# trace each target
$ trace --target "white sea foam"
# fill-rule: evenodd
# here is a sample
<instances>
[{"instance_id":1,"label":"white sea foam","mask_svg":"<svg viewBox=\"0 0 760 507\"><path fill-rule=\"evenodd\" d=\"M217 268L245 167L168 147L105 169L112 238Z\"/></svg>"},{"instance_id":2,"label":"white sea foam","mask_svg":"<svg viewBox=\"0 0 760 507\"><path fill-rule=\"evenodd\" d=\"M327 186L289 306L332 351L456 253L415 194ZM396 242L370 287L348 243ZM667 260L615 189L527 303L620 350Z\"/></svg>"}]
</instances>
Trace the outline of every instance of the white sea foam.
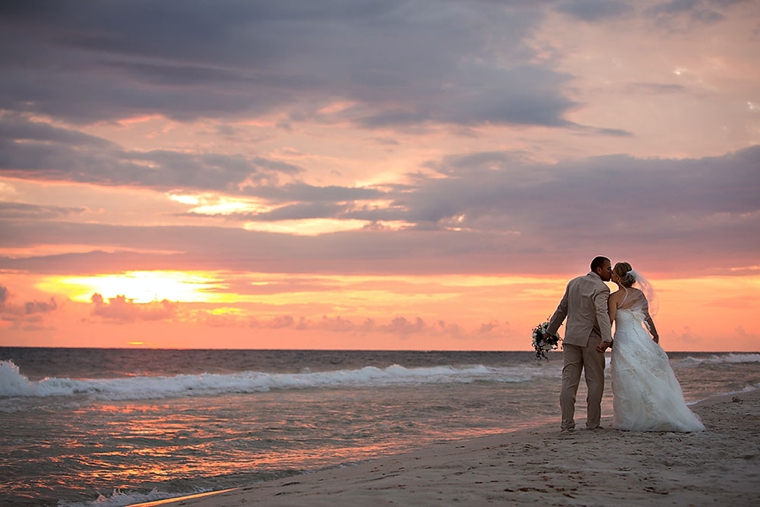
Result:
<instances>
[{"instance_id":1,"label":"white sea foam","mask_svg":"<svg viewBox=\"0 0 760 507\"><path fill-rule=\"evenodd\" d=\"M694 366L702 364L725 364L748 363L760 362L760 353L730 353L726 354L716 355L702 357L688 356L682 359L678 360L678 364L682 366Z\"/></svg>"},{"instance_id":2,"label":"white sea foam","mask_svg":"<svg viewBox=\"0 0 760 507\"><path fill-rule=\"evenodd\" d=\"M228 393L248 393L287 389L325 388L343 386L383 386L405 384L466 383L478 381L507 382L524 382L536 377L557 376L559 369L524 366L498 368L479 365L463 367L442 366L409 368L398 365L381 368L370 366L358 369L317 372L285 373L271 373L248 371L229 374L184 374L173 376L141 376L106 379L87 379L47 378L37 381L30 381L12 361L0 361L0 397L48 397L85 395L96 399L113 400L132 400L214 395Z\"/></svg>"},{"instance_id":3,"label":"white sea foam","mask_svg":"<svg viewBox=\"0 0 760 507\"><path fill-rule=\"evenodd\" d=\"M146 494L133 492L125 493L118 489L113 491L112 496L99 495L97 499L91 502L73 502L59 501L57 506L62 507L123 507L140 503L176 498L185 495L176 494L162 493L155 489Z\"/></svg>"}]
</instances>

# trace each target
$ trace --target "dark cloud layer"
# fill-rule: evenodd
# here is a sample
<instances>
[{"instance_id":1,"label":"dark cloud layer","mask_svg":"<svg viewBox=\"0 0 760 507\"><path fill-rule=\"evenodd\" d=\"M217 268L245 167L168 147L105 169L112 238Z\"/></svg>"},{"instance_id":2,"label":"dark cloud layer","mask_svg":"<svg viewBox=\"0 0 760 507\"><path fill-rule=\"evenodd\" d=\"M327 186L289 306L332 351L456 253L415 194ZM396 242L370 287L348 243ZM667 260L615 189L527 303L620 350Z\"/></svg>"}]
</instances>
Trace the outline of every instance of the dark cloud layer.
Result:
<instances>
[{"instance_id":1,"label":"dark cloud layer","mask_svg":"<svg viewBox=\"0 0 760 507\"><path fill-rule=\"evenodd\" d=\"M79 133L75 130L58 127L16 116L0 117L0 175L27 179L80 182L112 186L139 186L165 190L181 189L213 190L234 193L243 192L246 185L254 186L278 181L278 175L291 176L301 173L302 169L287 163L262 157L211 153L192 153L168 150L153 150L147 151L127 150L100 138Z\"/></svg>"},{"instance_id":2,"label":"dark cloud layer","mask_svg":"<svg viewBox=\"0 0 760 507\"><path fill-rule=\"evenodd\" d=\"M559 272L600 252L644 259L651 265L683 274L729 272L730 268L757 265L756 253L760 247L760 145L723 156L681 160L639 159L627 156L598 157L550 165L532 164L509 153L497 152L453 156L430 164L442 177L418 177L415 186L375 190L394 203L390 209L363 210L355 203L338 202L283 207L279 218L363 218L373 220L404 220L414 226L400 232L375 228L307 237L211 227L125 227L97 224L4 220L0 248L38 245L92 244L93 252L29 258L0 258L0 268L52 272L101 272L125 269L209 269L276 272L398 273ZM241 220L273 220L275 216L242 215ZM178 252L172 255L135 253L139 250ZM112 253L98 252L98 246L124 250ZM343 199L349 190L333 194Z\"/></svg>"},{"instance_id":3,"label":"dark cloud layer","mask_svg":"<svg viewBox=\"0 0 760 507\"><path fill-rule=\"evenodd\" d=\"M561 272L571 263L597 253L637 255L667 269L678 259L678 271L724 272L732 267L755 265L759 239L759 145L724 156L682 160L642 159L619 155L550 164L532 163L511 152L489 152L450 156L425 164L436 176L410 176L411 184L368 187L320 186L302 181L306 168L263 156L163 149L136 151L62 125L116 120L150 113L178 119L252 117L277 111L286 121L347 122L363 128L419 126L429 122L463 125L495 124L536 125L569 129L580 135L631 136L628 131L575 125L565 115L578 105L568 92L573 79L527 42L549 9L591 24L614 18L623 23L634 11L666 24L673 19L713 23L737 2L729 0L671 0L646 7L615 0L567 0L547 2L323 0L319 2L88 0L74 3L9 1L0 6L0 176L47 182L57 181L255 197L269 204L269 211L206 217L202 227L130 227L69 221L87 209L0 201L0 248L18 248L45 245L92 245L92 251L40 257L0 257L0 269L77 273L135 269L224 269L245 271L386 273ZM364 230L304 237L214 227L215 220L258 222L303 219L355 219L370 222ZM681 84L631 83L628 90L638 94L687 93ZM384 229L382 223L396 221L411 226L399 231ZM325 114L324 106L339 101L352 106ZM101 302L102 312L131 306ZM703 258L715 258L716 266L704 266Z\"/></svg>"},{"instance_id":4,"label":"dark cloud layer","mask_svg":"<svg viewBox=\"0 0 760 507\"><path fill-rule=\"evenodd\" d=\"M65 217L71 215L76 215L86 212L85 208L79 207L44 206L13 202L4 202L0 201L0 218L7 219L13 218L20 219L49 219Z\"/></svg>"},{"instance_id":5,"label":"dark cloud layer","mask_svg":"<svg viewBox=\"0 0 760 507\"><path fill-rule=\"evenodd\" d=\"M685 17L694 22L708 24L717 23L725 18L725 11L737 4L746 3L753 0L668 0L647 7L644 11L645 15L652 17L665 25L673 22L679 17Z\"/></svg>"},{"instance_id":6,"label":"dark cloud layer","mask_svg":"<svg viewBox=\"0 0 760 507\"><path fill-rule=\"evenodd\" d=\"M623 155L604 156L545 166L518 162L505 153L485 153L449 157L435 167L449 178L430 179L413 195L408 203L411 216L417 220L442 220L455 214L471 214L474 220L496 216L509 216L522 218L516 225L530 222L543 223L571 221L577 223L580 209L585 209L587 217L604 216L615 210L607 223L647 222L680 215L708 217L723 213L738 215L759 211L760 203L756 197L760 180L760 145L721 157L708 157L696 160L640 159ZM535 201L543 196L551 200L551 206L535 206Z\"/></svg>"},{"instance_id":7,"label":"dark cloud layer","mask_svg":"<svg viewBox=\"0 0 760 507\"><path fill-rule=\"evenodd\" d=\"M593 22L610 18L618 17L632 12L634 9L628 2L613 0L564 0L557 3L556 10L582 20Z\"/></svg>"},{"instance_id":8,"label":"dark cloud layer","mask_svg":"<svg viewBox=\"0 0 760 507\"><path fill-rule=\"evenodd\" d=\"M47 115L70 122L86 123L156 113L180 120L266 114L275 110L289 114L291 118L323 121L348 120L367 127L418 124L430 121L460 124L504 123L527 125L569 126L564 114L575 105L562 91L570 76L563 75L547 64L536 63L535 51L525 40L543 17L543 3L410 0L238 1L119 0L104 2L91 0L68 4L52 1L7 1L0 6L0 109ZM622 10L622 3L564 2L559 8L581 18L612 15ZM357 105L332 116L317 112L333 100L351 101Z\"/></svg>"}]
</instances>

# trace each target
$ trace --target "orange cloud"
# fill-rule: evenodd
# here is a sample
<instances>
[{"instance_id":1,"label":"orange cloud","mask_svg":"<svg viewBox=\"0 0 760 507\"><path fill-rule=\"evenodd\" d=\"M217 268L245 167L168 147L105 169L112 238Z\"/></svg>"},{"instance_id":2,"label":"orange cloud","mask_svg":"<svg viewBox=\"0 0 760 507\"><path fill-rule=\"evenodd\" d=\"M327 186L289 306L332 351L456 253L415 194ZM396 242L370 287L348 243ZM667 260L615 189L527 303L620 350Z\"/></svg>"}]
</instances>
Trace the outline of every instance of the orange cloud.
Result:
<instances>
[{"instance_id":1,"label":"orange cloud","mask_svg":"<svg viewBox=\"0 0 760 507\"><path fill-rule=\"evenodd\" d=\"M106 302L101 294L93 293L91 300L94 305L91 313L106 319L123 322L132 322L136 320L154 321L171 319L175 316L178 305L165 299L159 302L153 302L145 304L136 303L122 295L111 298Z\"/></svg>"},{"instance_id":2,"label":"orange cloud","mask_svg":"<svg viewBox=\"0 0 760 507\"><path fill-rule=\"evenodd\" d=\"M44 315L53 312L59 308L55 298L51 297L48 301L40 301L36 300L28 301L22 304L15 304L11 302L12 295L8 288L4 286L0 286L0 323L5 323L5 325L15 328L22 328L28 330L36 330L45 328L45 323Z\"/></svg>"}]
</instances>

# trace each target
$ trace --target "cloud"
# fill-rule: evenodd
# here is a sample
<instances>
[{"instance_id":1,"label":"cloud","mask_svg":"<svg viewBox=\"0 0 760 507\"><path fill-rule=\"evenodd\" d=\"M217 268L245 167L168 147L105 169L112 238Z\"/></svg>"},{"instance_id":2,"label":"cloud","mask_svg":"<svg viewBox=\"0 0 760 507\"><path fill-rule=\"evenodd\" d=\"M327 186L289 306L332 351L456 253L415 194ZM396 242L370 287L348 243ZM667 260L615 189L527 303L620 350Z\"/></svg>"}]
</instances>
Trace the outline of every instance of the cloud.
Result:
<instances>
[{"instance_id":1,"label":"cloud","mask_svg":"<svg viewBox=\"0 0 760 507\"><path fill-rule=\"evenodd\" d=\"M331 202L381 198L384 193L372 188L334 186L317 186L294 180L305 171L301 167L275 159L259 156L166 150L124 150L111 143L92 136L85 136L78 146L65 140L78 137L78 131L49 125L20 116L5 120L6 129L0 131L0 176L46 181L64 181L96 184L106 186L137 186L159 190L216 191L228 194L262 198L276 203L287 202L302 202L291 210L282 209L273 213L273 220L283 213L300 217L299 206L330 206ZM2 210L12 215L46 215L72 213L85 210L81 208L35 207L29 205L7 203ZM32 135L26 133L42 131L45 135Z\"/></svg>"},{"instance_id":2,"label":"cloud","mask_svg":"<svg viewBox=\"0 0 760 507\"><path fill-rule=\"evenodd\" d=\"M44 328L44 315L55 311L58 307L55 299L51 297L47 302L34 300L26 302L22 304L14 304L10 302L12 295L8 288L4 286L0 286L0 321L10 322L13 328L21 328L27 330Z\"/></svg>"},{"instance_id":3,"label":"cloud","mask_svg":"<svg viewBox=\"0 0 760 507\"><path fill-rule=\"evenodd\" d=\"M677 14L685 12L690 12L697 8L701 7L705 3L701 0L669 0L667 1L657 3L648 7L647 12L652 15L667 14Z\"/></svg>"},{"instance_id":4,"label":"cloud","mask_svg":"<svg viewBox=\"0 0 760 507\"><path fill-rule=\"evenodd\" d=\"M91 314L108 320L122 322L132 322L138 320L150 321L169 320L173 318L177 312L178 304L169 301L165 299L159 302L153 302L145 304L140 304L136 303L122 295L111 298L106 301L99 293L94 293L91 298L93 306Z\"/></svg>"},{"instance_id":5,"label":"cloud","mask_svg":"<svg viewBox=\"0 0 760 507\"><path fill-rule=\"evenodd\" d=\"M720 213L741 214L757 212L759 206L754 194L760 184L756 169L760 163L760 145L722 156L698 159L639 159L625 155L611 155L545 165L523 162L504 152L489 152L447 157L440 161L428 164L446 178L428 178L419 184L419 189L402 202L409 210L406 219L413 221L428 220L435 221L465 214L488 220L496 216L522 216L521 223L563 221L602 216L624 204L626 212L610 218L617 222L637 222L683 214L709 216ZM552 206L533 206L543 196L552 199Z\"/></svg>"},{"instance_id":6,"label":"cloud","mask_svg":"<svg viewBox=\"0 0 760 507\"><path fill-rule=\"evenodd\" d=\"M649 6L643 12L650 17L655 18L665 26L668 23L673 23L679 16L687 16L690 20L698 23L711 24L719 22L725 19L725 12L734 6L739 4L746 3L746 0L670 0Z\"/></svg>"},{"instance_id":7,"label":"cloud","mask_svg":"<svg viewBox=\"0 0 760 507\"><path fill-rule=\"evenodd\" d=\"M241 295L269 295L284 294L296 292L321 292L334 290L338 287L335 281L328 279L294 276L283 277L279 276L258 278L254 280L247 278L240 279L233 277L225 279L223 286L215 289L210 289L208 291L229 292Z\"/></svg>"},{"instance_id":8,"label":"cloud","mask_svg":"<svg viewBox=\"0 0 760 507\"><path fill-rule=\"evenodd\" d=\"M435 337L462 340L490 340L503 339L507 333L513 332L508 322L491 321L477 325L471 329L466 329L460 325L439 319L429 323L420 317L396 316L385 321L369 318L354 320L339 315L335 316L323 315L319 317L296 316L287 314L262 317L249 317L237 312L228 312L204 309L196 310L182 309L182 320L188 321L201 325L215 327L245 327L262 330L330 333L331 334L345 334L357 336L378 335L387 335L404 340L422 337ZM121 306L121 310L109 318L123 322L137 320L137 316L133 314L134 309L125 309ZM124 305L122 300L117 305Z\"/></svg>"},{"instance_id":9,"label":"cloud","mask_svg":"<svg viewBox=\"0 0 760 507\"><path fill-rule=\"evenodd\" d=\"M324 186L316 186L300 182L279 185L263 185L247 187L243 193L248 195L276 201L305 201L309 203L319 203L323 204L337 202L380 198L384 196L384 192L378 189L362 187L347 187L334 185Z\"/></svg>"},{"instance_id":10,"label":"cloud","mask_svg":"<svg viewBox=\"0 0 760 507\"><path fill-rule=\"evenodd\" d=\"M482 324L473 330L467 331L457 324L438 320L432 323L428 323L420 317L409 318L402 316L397 316L384 323L379 322L374 319L365 319L358 323L340 316L332 317L324 315L320 318L314 319L302 317L296 318L289 315L285 315L262 319L251 319L249 325L254 328L277 329L291 329L299 331L324 331L334 333L347 333L356 335L377 334L388 334L403 339L422 336L443 337L465 340L476 338L483 339L503 337L504 330L509 328L507 323L490 322Z\"/></svg>"},{"instance_id":11,"label":"cloud","mask_svg":"<svg viewBox=\"0 0 760 507\"><path fill-rule=\"evenodd\" d=\"M42 302L36 301L26 302L24 306L26 315L30 315L40 313L47 313L53 311L57 309L57 305L53 297L47 302Z\"/></svg>"},{"instance_id":12,"label":"cloud","mask_svg":"<svg viewBox=\"0 0 760 507\"><path fill-rule=\"evenodd\" d=\"M115 147L118 145L104 139L74 130L57 127L41 121L30 121L23 115L6 114L0 115L0 139L12 139L18 142L23 141L51 142L76 146Z\"/></svg>"},{"instance_id":13,"label":"cloud","mask_svg":"<svg viewBox=\"0 0 760 507\"><path fill-rule=\"evenodd\" d=\"M680 94L686 92L686 87L678 84L662 83L644 83L641 82L637 83L630 83L625 88L626 93L636 94L651 95Z\"/></svg>"},{"instance_id":14,"label":"cloud","mask_svg":"<svg viewBox=\"0 0 760 507\"><path fill-rule=\"evenodd\" d=\"M468 125L490 123L562 127L571 124L563 117L575 104L562 90L571 77L536 58L537 51L528 40L544 15L544 3L386 0L325 0L318 3L293 1L201 2L106 1L84 1L64 8L52 1L31 4L21 1L3 2L0 12L3 22L0 94L0 109L49 116L77 124L156 114L180 120L261 116L276 113L295 121L350 122L369 128L442 122ZM622 11L622 3L564 2L559 8L586 20ZM337 101L354 104L343 110L325 114L324 107Z\"/></svg>"},{"instance_id":15,"label":"cloud","mask_svg":"<svg viewBox=\"0 0 760 507\"><path fill-rule=\"evenodd\" d=\"M51 312L57 309L57 304L54 298L50 298L47 302L33 300L20 305L10 303L11 294L8 288L4 286L0 286L0 313L5 317L11 316L22 317L37 314L42 314Z\"/></svg>"},{"instance_id":16,"label":"cloud","mask_svg":"<svg viewBox=\"0 0 760 507\"><path fill-rule=\"evenodd\" d=\"M80 214L85 212L87 208L79 207L66 207L46 205L35 205L26 203L14 202L6 202L0 201L0 216L4 219L53 219L68 216L74 214Z\"/></svg>"},{"instance_id":17,"label":"cloud","mask_svg":"<svg viewBox=\"0 0 760 507\"><path fill-rule=\"evenodd\" d=\"M589 22L593 22L622 16L632 12L633 8L624 1L610 0L566 0L558 3L555 8L558 11L576 18Z\"/></svg>"},{"instance_id":18,"label":"cloud","mask_svg":"<svg viewBox=\"0 0 760 507\"><path fill-rule=\"evenodd\" d=\"M205 226L123 226L52 221L46 223L5 220L0 247L29 247L37 245L94 245L90 252L31 257L0 258L0 269L72 273L120 272L128 264L133 269L209 269L263 272L397 273L558 272L599 252L636 258L675 273L723 273L736 266L754 266L760 243L760 206L756 196L760 194L760 145L717 157L693 159L659 159L614 155L548 164L536 163L510 152L485 152L446 157L426 164L435 176L416 175L412 185L374 189L390 204L376 209L364 209L360 201L343 203L350 189L332 189L323 195L341 200L321 205L285 205L279 215L241 216L246 220L269 220L282 217L402 220L412 227L396 231L372 228L307 237L249 231L240 228ZM311 197L311 188L301 188L301 198Z\"/></svg>"},{"instance_id":19,"label":"cloud","mask_svg":"<svg viewBox=\"0 0 760 507\"><path fill-rule=\"evenodd\" d=\"M125 150L111 143L92 136L80 137L77 131L17 117L11 120L4 119L5 128L0 130L0 175L29 179L91 183L112 186L140 186L166 190L181 189L213 190L240 193L245 187L276 182L280 176L293 176L303 171L299 167L283 162L262 157L200 152L194 153L169 150ZM70 138L80 143L69 142Z\"/></svg>"}]
</instances>

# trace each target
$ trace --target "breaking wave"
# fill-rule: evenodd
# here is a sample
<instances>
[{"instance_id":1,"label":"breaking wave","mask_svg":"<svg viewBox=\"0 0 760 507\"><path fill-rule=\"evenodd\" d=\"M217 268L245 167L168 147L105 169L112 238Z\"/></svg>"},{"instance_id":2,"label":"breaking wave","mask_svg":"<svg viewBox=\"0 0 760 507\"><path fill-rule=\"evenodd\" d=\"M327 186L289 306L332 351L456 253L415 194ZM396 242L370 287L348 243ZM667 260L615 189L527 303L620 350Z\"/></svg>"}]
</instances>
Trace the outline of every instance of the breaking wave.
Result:
<instances>
[{"instance_id":1,"label":"breaking wave","mask_svg":"<svg viewBox=\"0 0 760 507\"><path fill-rule=\"evenodd\" d=\"M215 395L229 393L250 393L277 390L323 388L346 386L388 386L404 384L459 383L469 383L479 381L502 382L525 382L537 377L558 376L558 368L516 367L488 367L480 365L461 367L443 366L410 368L394 365L383 368L369 366L358 369L318 372L305 371L300 373L271 373L252 371L224 374L209 373L168 376L140 376L106 379L45 378L38 381L30 381L12 361L0 361L0 397L32 397L85 396L105 400L133 400Z\"/></svg>"},{"instance_id":2,"label":"breaking wave","mask_svg":"<svg viewBox=\"0 0 760 507\"><path fill-rule=\"evenodd\" d=\"M760 362L760 353L725 353L727 354L714 355L698 357L694 356L688 356L676 361L677 365L682 366L697 366L701 364L726 364L751 363Z\"/></svg>"}]
</instances>

